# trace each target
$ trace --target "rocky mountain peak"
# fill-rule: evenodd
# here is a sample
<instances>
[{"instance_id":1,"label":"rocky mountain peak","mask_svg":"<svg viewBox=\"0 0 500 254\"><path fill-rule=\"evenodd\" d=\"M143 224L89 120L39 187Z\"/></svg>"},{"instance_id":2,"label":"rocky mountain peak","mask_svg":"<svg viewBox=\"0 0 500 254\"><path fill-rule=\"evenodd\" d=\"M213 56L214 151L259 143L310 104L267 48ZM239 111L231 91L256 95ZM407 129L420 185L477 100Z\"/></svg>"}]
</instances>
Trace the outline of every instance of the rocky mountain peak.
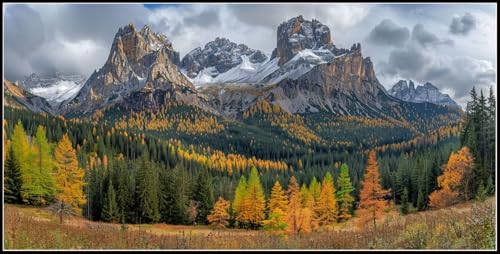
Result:
<instances>
[{"instance_id":1,"label":"rocky mountain peak","mask_svg":"<svg viewBox=\"0 0 500 254\"><path fill-rule=\"evenodd\" d=\"M262 51L249 48L247 45L235 43L226 38L217 37L215 40L208 42L203 48L198 47L191 51L182 59L181 64L183 70L185 70L187 76L194 79L203 70L209 72L211 77L215 77L242 63L243 59L243 55L247 57L251 63L260 63L267 60L267 56Z\"/></svg>"},{"instance_id":2,"label":"rocky mountain peak","mask_svg":"<svg viewBox=\"0 0 500 254\"><path fill-rule=\"evenodd\" d=\"M309 21L304 19L302 15L290 19L279 26L277 34L277 46L273 53L271 58L280 57L278 64L282 65L294 57L299 52L305 49L331 49L334 47L332 41L330 29L325 25L316 20Z\"/></svg>"},{"instance_id":3,"label":"rocky mountain peak","mask_svg":"<svg viewBox=\"0 0 500 254\"><path fill-rule=\"evenodd\" d=\"M415 102L419 103L424 102L430 102L435 104L452 106L456 106L458 104L453 100L451 99L449 95L441 93L438 88L431 83L427 81L424 85L415 87L413 80L409 80L409 84L404 80L400 80L388 91L390 95L404 101Z\"/></svg>"}]
</instances>

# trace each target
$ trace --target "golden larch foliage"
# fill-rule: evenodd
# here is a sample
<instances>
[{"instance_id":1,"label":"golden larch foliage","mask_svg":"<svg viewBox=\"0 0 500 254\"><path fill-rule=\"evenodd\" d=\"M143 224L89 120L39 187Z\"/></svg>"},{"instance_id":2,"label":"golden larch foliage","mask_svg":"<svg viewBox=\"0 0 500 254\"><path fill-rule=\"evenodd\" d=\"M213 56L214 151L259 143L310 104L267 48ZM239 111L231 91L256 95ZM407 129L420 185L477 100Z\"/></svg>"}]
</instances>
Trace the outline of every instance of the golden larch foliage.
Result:
<instances>
[{"instance_id":1,"label":"golden larch foliage","mask_svg":"<svg viewBox=\"0 0 500 254\"><path fill-rule=\"evenodd\" d=\"M220 196L214 206L211 212L207 217L209 223L213 226L220 228L224 228L228 226L229 224L228 219L229 221L230 216L228 212L228 210L230 206L230 202L226 200L222 197Z\"/></svg>"}]
</instances>

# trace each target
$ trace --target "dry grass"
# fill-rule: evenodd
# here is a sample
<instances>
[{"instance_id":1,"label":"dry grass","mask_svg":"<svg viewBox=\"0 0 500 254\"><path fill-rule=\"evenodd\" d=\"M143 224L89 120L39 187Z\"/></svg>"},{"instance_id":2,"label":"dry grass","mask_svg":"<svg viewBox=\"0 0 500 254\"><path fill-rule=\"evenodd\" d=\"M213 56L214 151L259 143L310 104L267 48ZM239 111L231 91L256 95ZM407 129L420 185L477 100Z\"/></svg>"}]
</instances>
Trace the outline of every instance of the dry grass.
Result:
<instances>
[{"instance_id":1,"label":"dry grass","mask_svg":"<svg viewBox=\"0 0 500 254\"><path fill-rule=\"evenodd\" d=\"M4 241L6 249L372 249L402 249L412 248L423 249L427 248L438 249L495 249L495 199L491 198L482 203L471 202L451 208L388 218L384 224L377 226L377 232L372 229L357 230L354 226L355 218L345 223L334 225L331 229L304 235L278 235L270 232L236 229L216 230L206 226L188 226L159 224L149 225L128 225L124 228L118 224L91 222L81 218L71 218L66 220L64 224L59 224L56 216L43 209L9 205L5 205L5 236Z\"/></svg>"}]
</instances>

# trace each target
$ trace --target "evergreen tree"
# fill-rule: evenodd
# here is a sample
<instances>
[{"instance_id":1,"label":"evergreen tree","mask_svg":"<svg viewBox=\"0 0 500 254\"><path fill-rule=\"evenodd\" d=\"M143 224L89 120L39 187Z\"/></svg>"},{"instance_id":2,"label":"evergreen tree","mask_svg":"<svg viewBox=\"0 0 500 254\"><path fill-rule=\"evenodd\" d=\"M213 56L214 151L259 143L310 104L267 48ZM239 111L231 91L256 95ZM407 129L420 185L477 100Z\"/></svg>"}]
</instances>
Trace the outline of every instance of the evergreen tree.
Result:
<instances>
[{"instance_id":1,"label":"evergreen tree","mask_svg":"<svg viewBox=\"0 0 500 254\"><path fill-rule=\"evenodd\" d=\"M158 222L160 218L159 207L158 178L158 177L150 162L143 156L139 165L137 176L137 183L138 187L137 189L139 201L139 207L141 223L146 222Z\"/></svg>"},{"instance_id":2,"label":"evergreen tree","mask_svg":"<svg viewBox=\"0 0 500 254\"><path fill-rule=\"evenodd\" d=\"M104 200L104 204L102 212L104 214L100 217L102 217L104 221L116 223L118 220L118 207L116 201L116 197L112 181L110 176L109 178L108 187Z\"/></svg>"},{"instance_id":3,"label":"evergreen tree","mask_svg":"<svg viewBox=\"0 0 500 254\"><path fill-rule=\"evenodd\" d=\"M7 159L5 163L4 188L4 199L6 203L10 203L17 204L22 203L22 184L21 173L19 163L13 150L14 149L7 149L9 150Z\"/></svg>"},{"instance_id":4,"label":"evergreen tree","mask_svg":"<svg viewBox=\"0 0 500 254\"><path fill-rule=\"evenodd\" d=\"M354 189L351 183L349 175L349 170L347 164L342 164L340 171L340 174L337 181L338 189L337 194L337 200L339 204L339 220L343 221L348 220L351 216L352 208L354 199L351 195L351 193Z\"/></svg>"},{"instance_id":5,"label":"evergreen tree","mask_svg":"<svg viewBox=\"0 0 500 254\"><path fill-rule=\"evenodd\" d=\"M199 223L207 223L207 217L211 210L214 203L213 189L210 175L207 169L203 169L198 173L198 178L196 182L193 198L194 200L199 202L198 215L196 221Z\"/></svg>"},{"instance_id":6,"label":"evergreen tree","mask_svg":"<svg viewBox=\"0 0 500 254\"><path fill-rule=\"evenodd\" d=\"M400 209L402 214L407 214L409 212L408 195L408 189L405 187L403 191L403 193L401 199L401 205Z\"/></svg>"}]
</instances>

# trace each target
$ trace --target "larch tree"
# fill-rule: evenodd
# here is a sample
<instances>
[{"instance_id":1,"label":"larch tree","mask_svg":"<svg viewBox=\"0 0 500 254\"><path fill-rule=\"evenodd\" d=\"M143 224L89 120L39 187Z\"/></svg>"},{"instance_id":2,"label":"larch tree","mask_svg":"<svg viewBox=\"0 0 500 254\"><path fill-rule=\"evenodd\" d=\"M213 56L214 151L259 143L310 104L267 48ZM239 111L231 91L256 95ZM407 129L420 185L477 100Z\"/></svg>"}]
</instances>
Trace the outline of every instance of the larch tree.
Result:
<instances>
[{"instance_id":1,"label":"larch tree","mask_svg":"<svg viewBox=\"0 0 500 254\"><path fill-rule=\"evenodd\" d=\"M247 182L245 177L243 176L242 175L235 191L234 199L233 201L232 208L235 220L240 226L245 223L243 211L247 209L244 209L244 201L246 197L247 191Z\"/></svg>"},{"instance_id":2,"label":"larch tree","mask_svg":"<svg viewBox=\"0 0 500 254\"><path fill-rule=\"evenodd\" d=\"M319 200L316 205L315 214L315 219L319 224L320 226L325 225L330 225L336 222L338 210L336 197L335 196L335 190L332 175L328 172L324 176L321 186L322 186Z\"/></svg>"},{"instance_id":3,"label":"larch tree","mask_svg":"<svg viewBox=\"0 0 500 254\"><path fill-rule=\"evenodd\" d=\"M80 206L86 203L86 199L83 191L84 181L84 170L79 167L75 151L69 138L68 134L64 134L62 138L57 145L54 154L54 158L56 186L57 191L56 198L59 204L60 215L60 219L62 223L62 211L68 208L79 214L81 210Z\"/></svg>"},{"instance_id":4,"label":"larch tree","mask_svg":"<svg viewBox=\"0 0 500 254\"><path fill-rule=\"evenodd\" d=\"M12 203L17 204L22 203L22 184L21 173L19 163L15 154L12 149L8 149L8 156L5 162L4 188L4 198L6 203Z\"/></svg>"},{"instance_id":5,"label":"larch tree","mask_svg":"<svg viewBox=\"0 0 500 254\"><path fill-rule=\"evenodd\" d=\"M230 202L225 200L224 198L220 196L214 206L212 211L211 212L207 217L207 219L210 225L220 228L224 228L228 226L229 224L229 220L230 216L228 212L228 211L230 207Z\"/></svg>"},{"instance_id":6,"label":"larch tree","mask_svg":"<svg viewBox=\"0 0 500 254\"><path fill-rule=\"evenodd\" d=\"M352 208L354 199L351 194L354 189L351 182L349 175L349 170L347 164L342 164L337 182L338 187L337 196L337 201L339 205L339 213L338 217L340 221L345 221L352 217L351 213Z\"/></svg>"},{"instance_id":7,"label":"larch tree","mask_svg":"<svg viewBox=\"0 0 500 254\"><path fill-rule=\"evenodd\" d=\"M444 168L442 175L438 177L438 185L440 189L433 191L429 197L429 205L433 208L441 208L449 206L463 200L468 200L471 190L471 181L473 173L474 159L468 147L465 146L457 152L459 153L451 153L448 162Z\"/></svg>"},{"instance_id":8,"label":"larch tree","mask_svg":"<svg viewBox=\"0 0 500 254\"><path fill-rule=\"evenodd\" d=\"M294 233L299 232L302 221L301 222L302 217L301 215L302 207L301 196L299 188L299 184L294 176L292 176L289 183L287 193L288 191L289 204L287 212L287 217L288 231Z\"/></svg>"},{"instance_id":9,"label":"larch tree","mask_svg":"<svg viewBox=\"0 0 500 254\"><path fill-rule=\"evenodd\" d=\"M39 183L40 183L41 192L38 198L38 203L43 204L52 199L55 194L55 182L52 173L54 165L52 159L51 148L46 136L46 132L44 127L39 125L37 128L36 135L33 147L34 162L33 165L37 171L37 175L39 175L40 179Z\"/></svg>"},{"instance_id":10,"label":"larch tree","mask_svg":"<svg viewBox=\"0 0 500 254\"><path fill-rule=\"evenodd\" d=\"M24 129L22 122L19 120L15 126L13 132L12 138L11 147L18 162L20 170L22 182L22 194L23 202L29 202L32 197L37 195L40 191L36 183L39 178L35 171L33 169L32 165L30 165L31 159L31 151L30 146L28 142L27 135Z\"/></svg>"},{"instance_id":11,"label":"larch tree","mask_svg":"<svg viewBox=\"0 0 500 254\"><path fill-rule=\"evenodd\" d=\"M319 201L319 199L321 191L321 183L317 181L316 176L315 178L314 176L309 185L309 190L313 196L314 198L315 203Z\"/></svg>"},{"instance_id":12,"label":"larch tree","mask_svg":"<svg viewBox=\"0 0 500 254\"><path fill-rule=\"evenodd\" d=\"M377 160L376 159L376 154L375 150L371 150L369 154L368 159L367 166L362 184L362 188L360 194L360 200L358 212L358 216L359 218L358 223L363 226L368 223L373 222L374 229L376 229L376 221L382 218L384 211L388 206L385 196L389 194L389 191L383 189L380 183L380 177Z\"/></svg>"},{"instance_id":13,"label":"larch tree","mask_svg":"<svg viewBox=\"0 0 500 254\"><path fill-rule=\"evenodd\" d=\"M264 229L277 230L283 230L287 228L286 219L286 212L288 208L288 199L285 192L282 188L279 182L280 181L276 181L271 191L271 194L269 199L268 206L269 219L263 221Z\"/></svg>"},{"instance_id":14,"label":"larch tree","mask_svg":"<svg viewBox=\"0 0 500 254\"><path fill-rule=\"evenodd\" d=\"M259 226L265 218L265 213L266 203L262 185L260 179L257 169L254 167L252 167L248 181L247 192L244 199L244 208L246 217L245 220L249 223L255 228Z\"/></svg>"}]
</instances>

